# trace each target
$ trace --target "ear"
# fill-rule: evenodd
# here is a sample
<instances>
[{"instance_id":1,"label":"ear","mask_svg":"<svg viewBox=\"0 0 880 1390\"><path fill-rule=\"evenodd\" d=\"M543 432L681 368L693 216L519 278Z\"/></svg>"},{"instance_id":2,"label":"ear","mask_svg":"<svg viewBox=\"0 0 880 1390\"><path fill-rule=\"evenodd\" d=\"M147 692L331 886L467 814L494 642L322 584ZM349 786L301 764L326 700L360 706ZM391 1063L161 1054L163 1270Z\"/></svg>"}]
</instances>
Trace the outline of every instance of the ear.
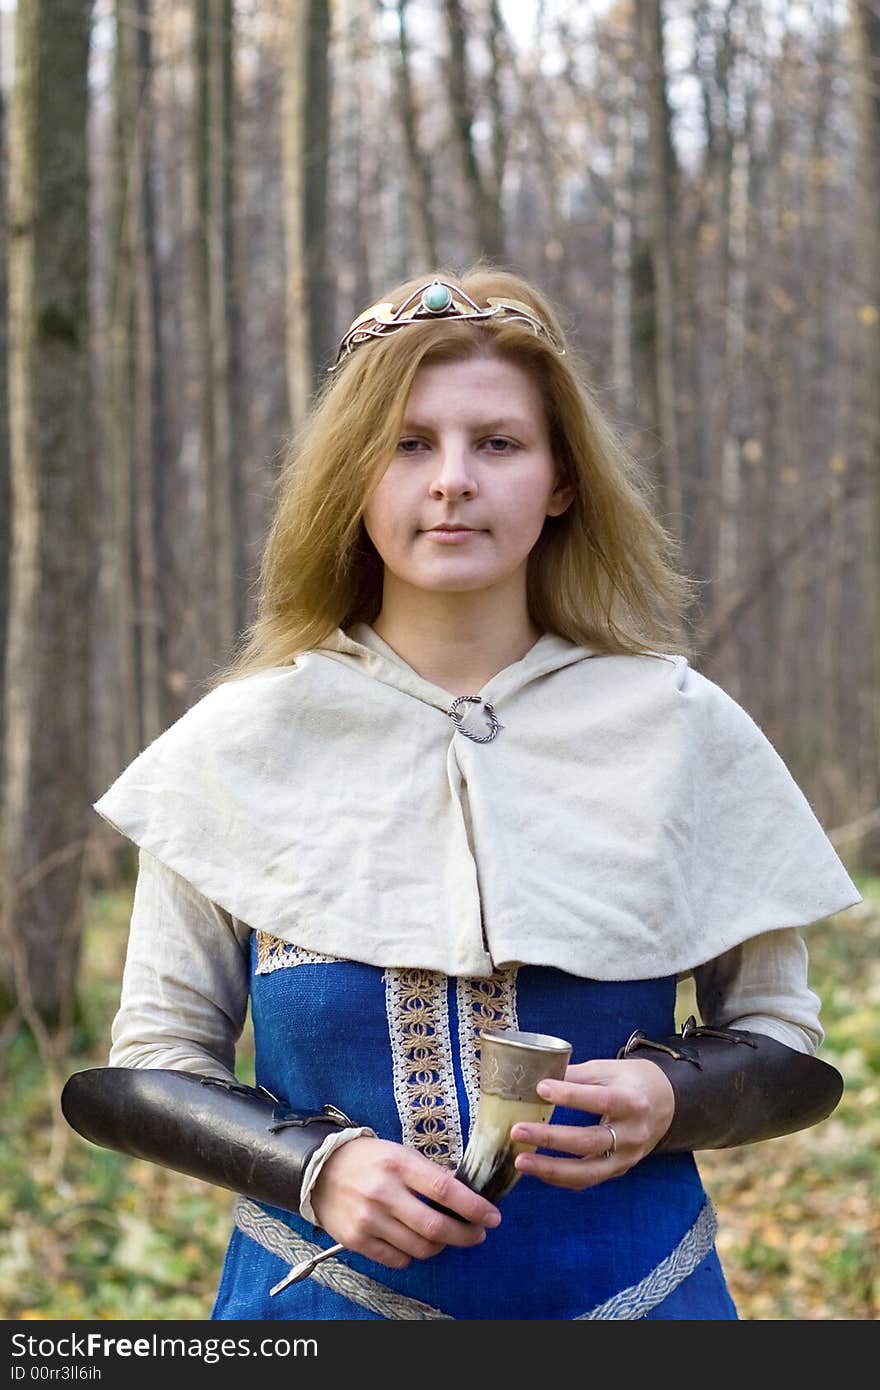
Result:
<instances>
[{"instance_id":1,"label":"ear","mask_svg":"<svg viewBox=\"0 0 880 1390\"><path fill-rule=\"evenodd\" d=\"M574 500L575 494L574 486L558 478L557 483L548 500L547 509L547 516L558 516L565 512Z\"/></svg>"}]
</instances>

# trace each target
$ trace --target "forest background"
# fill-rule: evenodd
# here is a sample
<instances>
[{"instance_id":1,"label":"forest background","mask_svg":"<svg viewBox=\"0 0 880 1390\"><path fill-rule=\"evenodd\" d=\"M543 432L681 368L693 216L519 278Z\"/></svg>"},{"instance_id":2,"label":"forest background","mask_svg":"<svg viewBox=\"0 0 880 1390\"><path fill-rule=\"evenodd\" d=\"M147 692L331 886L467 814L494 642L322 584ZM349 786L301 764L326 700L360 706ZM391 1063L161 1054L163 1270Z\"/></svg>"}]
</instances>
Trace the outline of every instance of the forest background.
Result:
<instances>
[{"instance_id":1,"label":"forest background","mask_svg":"<svg viewBox=\"0 0 880 1390\"><path fill-rule=\"evenodd\" d=\"M62 1123L57 1096L70 1071L104 1062L122 968L135 865L130 850L90 809L127 762L198 699L252 615L257 568L279 466L348 322L394 280L488 258L526 273L552 297L601 397L636 455L700 594L691 617L694 664L748 708L788 765L863 893L863 905L809 930L813 983L824 1000L825 1055L848 1083L840 1109L816 1129L700 1162L720 1215L722 1255L744 1319L875 1319L880 1303L877 1098L880 1052L880 0L593 0L3 0L0 6L0 914L0 1314L4 1318L206 1318L228 1229L228 1193L85 1144ZM249 1080L252 1053L246 1030L239 1073Z\"/></svg>"}]
</instances>

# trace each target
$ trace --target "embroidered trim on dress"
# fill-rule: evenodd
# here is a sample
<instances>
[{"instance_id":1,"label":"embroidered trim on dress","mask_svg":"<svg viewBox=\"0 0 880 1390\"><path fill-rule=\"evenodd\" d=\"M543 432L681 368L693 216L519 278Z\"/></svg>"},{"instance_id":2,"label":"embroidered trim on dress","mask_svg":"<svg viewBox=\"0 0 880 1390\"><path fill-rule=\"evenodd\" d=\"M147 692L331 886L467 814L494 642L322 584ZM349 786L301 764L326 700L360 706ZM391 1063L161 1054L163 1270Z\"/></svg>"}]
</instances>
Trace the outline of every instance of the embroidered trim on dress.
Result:
<instances>
[{"instance_id":1,"label":"embroidered trim on dress","mask_svg":"<svg viewBox=\"0 0 880 1390\"><path fill-rule=\"evenodd\" d=\"M402 1130L402 1141L436 1162L453 1168L463 1157L461 1123L455 1089L447 1000L447 975L438 972L407 968L391 968L384 972L385 994L393 1072L394 1095Z\"/></svg>"},{"instance_id":2,"label":"embroidered trim on dress","mask_svg":"<svg viewBox=\"0 0 880 1390\"><path fill-rule=\"evenodd\" d=\"M518 1028L516 993L517 965L498 970L488 977L459 977L457 983L457 999L459 1047L463 1078L468 1100L471 1130L475 1121L479 1096L480 1056L479 1029L484 1028Z\"/></svg>"},{"instance_id":3,"label":"embroidered trim on dress","mask_svg":"<svg viewBox=\"0 0 880 1390\"><path fill-rule=\"evenodd\" d=\"M643 1318L692 1273L712 1249L717 1233L717 1219L711 1200L707 1197L695 1222L675 1248L646 1276L636 1284L623 1290L589 1312L578 1315L577 1320L635 1320Z\"/></svg>"},{"instance_id":4,"label":"embroidered trim on dress","mask_svg":"<svg viewBox=\"0 0 880 1390\"><path fill-rule=\"evenodd\" d=\"M263 931L257 930L257 974L266 974L280 968L291 967L305 964L334 963L342 958L309 950L283 940Z\"/></svg>"},{"instance_id":5,"label":"embroidered trim on dress","mask_svg":"<svg viewBox=\"0 0 880 1390\"><path fill-rule=\"evenodd\" d=\"M674 1249L642 1279L586 1312L576 1315L573 1320L640 1320L659 1304L694 1271L712 1249L717 1233L717 1217L708 1195L695 1221ZM335 1257L317 1266L309 1277L356 1303L390 1320L454 1319L453 1315L389 1288L377 1281L350 1268ZM235 1223L244 1234L292 1266L319 1253L321 1248L300 1237L279 1219L271 1216L250 1199L238 1197L233 1212Z\"/></svg>"},{"instance_id":6,"label":"embroidered trim on dress","mask_svg":"<svg viewBox=\"0 0 880 1390\"><path fill-rule=\"evenodd\" d=\"M379 1282L349 1268L333 1257L314 1268L310 1278L388 1320L411 1320L446 1319L450 1316L418 1300L397 1294ZM234 1208L234 1220L240 1230L267 1250L292 1266L319 1253L322 1248L300 1237L282 1222L271 1216L249 1199L239 1197Z\"/></svg>"}]
</instances>

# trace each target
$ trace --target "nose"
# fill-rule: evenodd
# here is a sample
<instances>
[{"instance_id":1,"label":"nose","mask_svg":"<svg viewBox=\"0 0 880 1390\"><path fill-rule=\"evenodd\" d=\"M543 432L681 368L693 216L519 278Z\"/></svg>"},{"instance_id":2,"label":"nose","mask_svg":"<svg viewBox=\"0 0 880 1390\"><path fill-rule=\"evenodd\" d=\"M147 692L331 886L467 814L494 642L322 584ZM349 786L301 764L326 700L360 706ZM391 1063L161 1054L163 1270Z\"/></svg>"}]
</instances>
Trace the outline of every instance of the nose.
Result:
<instances>
[{"instance_id":1,"label":"nose","mask_svg":"<svg viewBox=\"0 0 880 1390\"><path fill-rule=\"evenodd\" d=\"M435 469L430 488L431 497L453 499L476 496L477 491L477 482L468 448L464 442L454 441L446 441L436 450Z\"/></svg>"}]
</instances>

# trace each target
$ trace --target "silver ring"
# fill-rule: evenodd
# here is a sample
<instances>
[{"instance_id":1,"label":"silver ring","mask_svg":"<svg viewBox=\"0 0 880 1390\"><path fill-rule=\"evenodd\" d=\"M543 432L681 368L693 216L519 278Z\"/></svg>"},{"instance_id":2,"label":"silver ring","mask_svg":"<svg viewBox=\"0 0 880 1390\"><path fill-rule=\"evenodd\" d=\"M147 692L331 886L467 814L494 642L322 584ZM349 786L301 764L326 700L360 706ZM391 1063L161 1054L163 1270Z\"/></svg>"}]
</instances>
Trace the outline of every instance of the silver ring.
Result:
<instances>
[{"instance_id":1,"label":"silver ring","mask_svg":"<svg viewBox=\"0 0 880 1390\"><path fill-rule=\"evenodd\" d=\"M611 1124L606 1121L601 1122L608 1130L611 1136L611 1144L609 1148L605 1150L601 1156L605 1159L609 1159L613 1157L616 1152L617 1146L617 1137L616 1132Z\"/></svg>"}]
</instances>

